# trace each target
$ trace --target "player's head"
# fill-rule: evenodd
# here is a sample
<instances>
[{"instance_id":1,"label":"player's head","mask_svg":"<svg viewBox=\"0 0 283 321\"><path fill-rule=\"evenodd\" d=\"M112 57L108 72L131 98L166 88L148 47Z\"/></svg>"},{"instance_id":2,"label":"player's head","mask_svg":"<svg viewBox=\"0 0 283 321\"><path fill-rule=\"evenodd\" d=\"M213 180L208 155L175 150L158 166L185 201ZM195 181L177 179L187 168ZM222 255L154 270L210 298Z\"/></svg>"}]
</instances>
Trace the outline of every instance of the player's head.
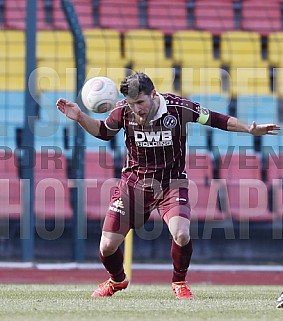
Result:
<instances>
[{"instance_id":1,"label":"player's head","mask_svg":"<svg viewBox=\"0 0 283 321\"><path fill-rule=\"evenodd\" d=\"M144 93L146 95L151 95L154 89L154 86L152 80L145 74L141 72L137 72L126 77L121 83L120 87L120 91L125 97L128 96L133 99L137 97L140 93Z\"/></svg>"},{"instance_id":2,"label":"player's head","mask_svg":"<svg viewBox=\"0 0 283 321\"><path fill-rule=\"evenodd\" d=\"M134 114L137 122L142 125L149 123L156 111L160 103L156 100L156 91L152 82L150 78L146 74L142 73L136 73L127 77L121 82L120 91L126 98L128 105Z\"/></svg>"}]
</instances>

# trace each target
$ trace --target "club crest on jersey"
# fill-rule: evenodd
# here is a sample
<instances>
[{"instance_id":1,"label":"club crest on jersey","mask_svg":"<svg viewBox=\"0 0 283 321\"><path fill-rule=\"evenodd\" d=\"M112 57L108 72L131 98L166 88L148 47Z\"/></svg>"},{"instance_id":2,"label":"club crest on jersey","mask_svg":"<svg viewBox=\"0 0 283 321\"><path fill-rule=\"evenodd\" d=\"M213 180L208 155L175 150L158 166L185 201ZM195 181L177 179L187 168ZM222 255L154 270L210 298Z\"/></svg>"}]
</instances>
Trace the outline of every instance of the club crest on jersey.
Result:
<instances>
[{"instance_id":1,"label":"club crest on jersey","mask_svg":"<svg viewBox=\"0 0 283 321\"><path fill-rule=\"evenodd\" d=\"M176 117L171 115L167 115L163 120L163 124L166 128L170 129L175 127L177 125L177 121Z\"/></svg>"}]
</instances>

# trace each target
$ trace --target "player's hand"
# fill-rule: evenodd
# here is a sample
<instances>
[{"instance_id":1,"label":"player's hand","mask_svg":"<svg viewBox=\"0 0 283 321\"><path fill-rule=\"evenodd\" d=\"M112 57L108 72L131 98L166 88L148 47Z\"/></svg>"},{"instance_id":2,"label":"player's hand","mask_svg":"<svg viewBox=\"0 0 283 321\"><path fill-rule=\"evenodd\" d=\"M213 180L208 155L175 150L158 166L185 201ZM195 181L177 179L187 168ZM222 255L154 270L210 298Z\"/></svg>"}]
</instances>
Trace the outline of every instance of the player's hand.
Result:
<instances>
[{"instance_id":1,"label":"player's hand","mask_svg":"<svg viewBox=\"0 0 283 321\"><path fill-rule=\"evenodd\" d=\"M69 118L73 120L78 121L79 116L81 112L81 110L78 105L78 104L75 103L67 100L63 98L59 98L56 103L56 105L58 109L59 110Z\"/></svg>"},{"instance_id":2,"label":"player's hand","mask_svg":"<svg viewBox=\"0 0 283 321\"><path fill-rule=\"evenodd\" d=\"M257 125L255 121L253 121L253 122L249 129L249 133L256 136L267 135L277 135L279 130L281 129L280 126L279 126L275 124L265 124Z\"/></svg>"}]
</instances>

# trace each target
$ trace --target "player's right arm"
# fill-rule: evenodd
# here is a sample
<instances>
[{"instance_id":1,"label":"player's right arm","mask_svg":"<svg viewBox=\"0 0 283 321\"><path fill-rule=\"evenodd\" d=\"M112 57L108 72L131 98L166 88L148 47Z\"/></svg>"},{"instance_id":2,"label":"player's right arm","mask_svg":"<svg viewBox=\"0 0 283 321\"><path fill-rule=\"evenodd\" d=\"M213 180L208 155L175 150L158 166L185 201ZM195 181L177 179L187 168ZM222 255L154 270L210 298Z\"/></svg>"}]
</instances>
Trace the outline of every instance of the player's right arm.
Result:
<instances>
[{"instance_id":1,"label":"player's right arm","mask_svg":"<svg viewBox=\"0 0 283 321\"><path fill-rule=\"evenodd\" d=\"M59 111L60 111L67 116L66 117L75 121L90 134L94 136L99 137L100 135L100 131L101 121L93 118L88 115L81 110L77 103L72 102L67 100L63 98L59 98L61 99L58 99L56 105Z\"/></svg>"}]
</instances>

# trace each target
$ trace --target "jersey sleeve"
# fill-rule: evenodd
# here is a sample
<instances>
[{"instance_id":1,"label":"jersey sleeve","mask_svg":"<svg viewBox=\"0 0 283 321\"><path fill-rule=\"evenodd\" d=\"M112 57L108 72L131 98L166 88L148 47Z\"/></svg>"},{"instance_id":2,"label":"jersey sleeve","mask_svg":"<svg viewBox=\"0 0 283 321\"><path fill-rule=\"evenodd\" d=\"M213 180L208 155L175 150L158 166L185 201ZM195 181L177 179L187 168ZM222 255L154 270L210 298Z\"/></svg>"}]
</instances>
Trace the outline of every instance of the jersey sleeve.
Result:
<instances>
[{"instance_id":1,"label":"jersey sleeve","mask_svg":"<svg viewBox=\"0 0 283 321\"><path fill-rule=\"evenodd\" d=\"M122 113L123 109L121 107L118 102L115 108L111 111L107 118L103 121L101 121L100 128L100 138L104 140L109 140L115 136L119 131L122 127Z\"/></svg>"}]
</instances>

